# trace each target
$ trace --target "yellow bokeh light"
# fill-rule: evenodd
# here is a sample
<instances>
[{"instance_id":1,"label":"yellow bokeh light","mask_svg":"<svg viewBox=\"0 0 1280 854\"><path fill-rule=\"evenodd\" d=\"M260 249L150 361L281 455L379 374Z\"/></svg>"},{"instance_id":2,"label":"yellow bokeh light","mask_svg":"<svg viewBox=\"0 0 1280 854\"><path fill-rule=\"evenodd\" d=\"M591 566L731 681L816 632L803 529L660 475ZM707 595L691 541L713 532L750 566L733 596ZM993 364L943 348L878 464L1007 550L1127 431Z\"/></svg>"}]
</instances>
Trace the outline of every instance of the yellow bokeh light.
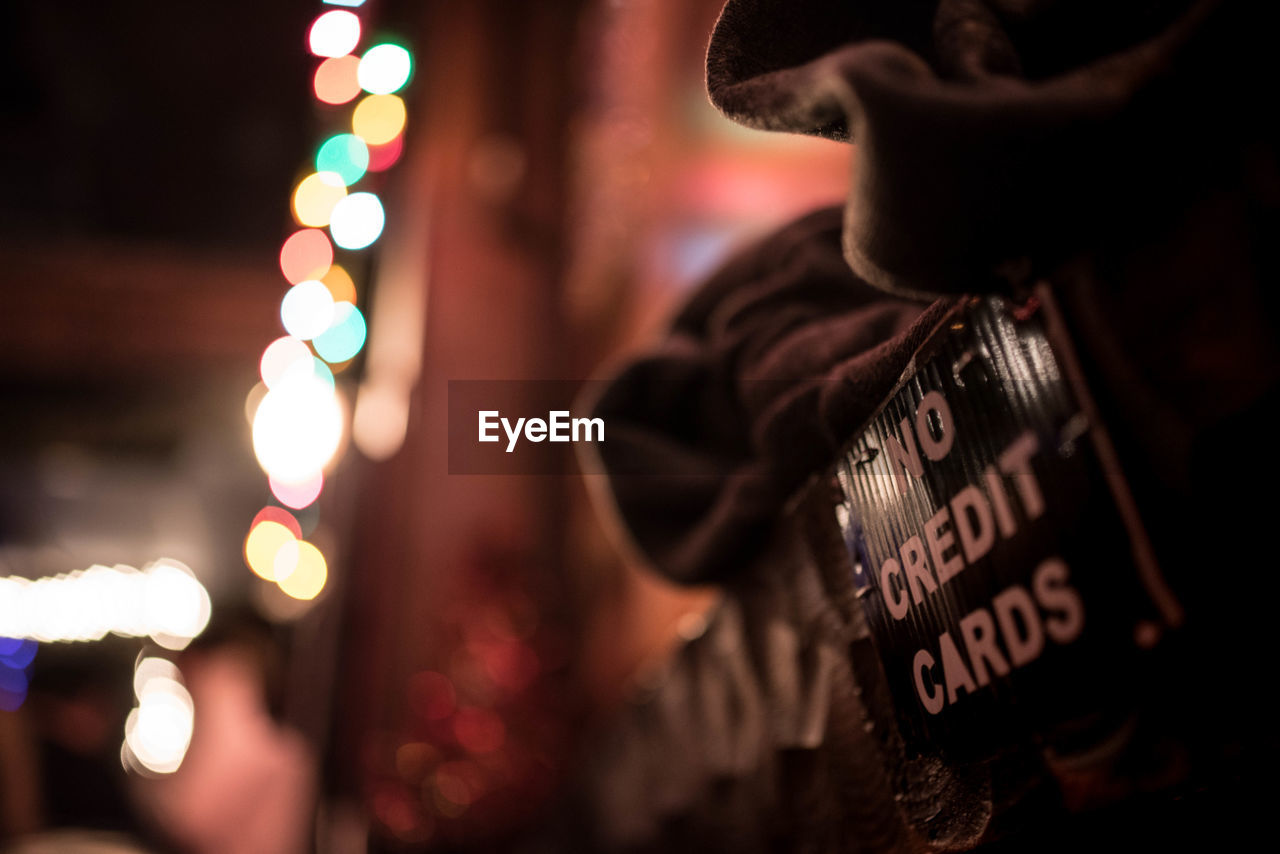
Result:
<instances>
[{"instance_id":1,"label":"yellow bokeh light","mask_svg":"<svg viewBox=\"0 0 1280 854\"><path fill-rule=\"evenodd\" d=\"M403 100L397 95L370 95L359 102L353 113L352 124L353 132L370 145L383 145L395 139L403 130L406 119L406 109Z\"/></svg>"},{"instance_id":2,"label":"yellow bokeh light","mask_svg":"<svg viewBox=\"0 0 1280 854\"><path fill-rule=\"evenodd\" d=\"M284 578L278 581L279 588L293 599L306 600L314 599L323 589L327 580L327 566L322 553L312 544L305 541L297 541L297 560L294 569Z\"/></svg>"},{"instance_id":3,"label":"yellow bokeh light","mask_svg":"<svg viewBox=\"0 0 1280 854\"><path fill-rule=\"evenodd\" d=\"M299 184L294 193L293 200L293 209L295 218L301 225L313 227L323 227L328 225L330 216L334 207L348 192L338 173L328 172L318 172L310 175Z\"/></svg>"},{"instance_id":4,"label":"yellow bokeh light","mask_svg":"<svg viewBox=\"0 0 1280 854\"><path fill-rule=\"evenodd\" d=\"M253 527L246 539L244 551L246 562L254 573L265 580L272 581L276 580L275 563L277 555L286 544L297 542L293 532L280 523L272 521L262 521Z\"/></svg>"},{"instance_id":5,"label":"yellow bokeh light","mask_svg":"<svg viewBox=\"0 0 1280 854\"><path fill-rule=\"evenodd\" d=\"M293 540L282 545L277 552L273 562L273 580L278 584L289 577L295 570L298 564L299 550L299 540Z\"/></svg>"},{"instance_id":6,"label":"yellow bokeh light","mask_svg":"<svg viewBox=\"0 0 1280 854\"><path fill-rule=\"evenodd\" d=\"M349 302L355 304L357 300L357 294L354 282L345 269L339 265L333 265L320 280L324 283L329 290L335 303L342 302Z\"/></svg>"}]
</instances>

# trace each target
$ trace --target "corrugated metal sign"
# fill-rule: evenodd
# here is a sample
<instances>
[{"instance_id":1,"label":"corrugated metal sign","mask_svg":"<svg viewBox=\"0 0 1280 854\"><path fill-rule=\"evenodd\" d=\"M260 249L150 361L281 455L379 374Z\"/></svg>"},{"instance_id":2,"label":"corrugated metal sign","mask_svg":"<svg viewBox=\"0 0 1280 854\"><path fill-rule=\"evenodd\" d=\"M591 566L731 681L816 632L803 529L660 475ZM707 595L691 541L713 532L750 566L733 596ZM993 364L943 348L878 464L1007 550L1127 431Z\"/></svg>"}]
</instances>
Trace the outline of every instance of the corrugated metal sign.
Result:
<instances>
[{"instance_id":1,"label":"corrugated metal sign","mask_svg":"<svg viewBox=\"0 0 1280 854\"><path fill-rule=\"evenodd\" d=\"M1071 371L1070 354L1051 344L1049 307L1037 301L1016 308L1000 297L973 299L953 313L919 354L904 380L842 458L837 470L844 501L836 509L854 567L854 580L891 687L903 736L913 752L939 752L958 759L979 758L1032 737L1050 745L1094 737L1130 707L1146 647L1172 619L1152 593L1159 577L1135 555L1136 516L1127 512L1122 484L1097 419Z\"/></svg>"}]
</instances>

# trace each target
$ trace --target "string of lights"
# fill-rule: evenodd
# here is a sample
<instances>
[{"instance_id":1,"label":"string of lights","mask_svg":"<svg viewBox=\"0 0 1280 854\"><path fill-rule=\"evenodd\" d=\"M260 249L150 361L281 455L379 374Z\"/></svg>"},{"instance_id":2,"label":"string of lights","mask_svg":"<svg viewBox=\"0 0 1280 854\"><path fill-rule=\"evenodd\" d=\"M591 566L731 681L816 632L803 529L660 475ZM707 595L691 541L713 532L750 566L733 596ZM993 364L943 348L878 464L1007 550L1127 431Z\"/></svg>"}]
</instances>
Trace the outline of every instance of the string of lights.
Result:
<instances>
[{"instance_id":1,"label":"string of lights","mask_svg":"<svg viewBox=\"0 0 1280 854\"><path fill-rule=\"evenodd\" d=\"M249 569L296 600L312 600L324 590L328 573L327 560L319 548L305 538L297 513L313 507L324 489L325 475L340 458L350 410L342 383L335 378L361 353L366 343L367 327L355 280L348 269L381 237L386 220L382 200L362 184L394 165L402 153L407 111L400 94L412 75L413 57L406 47L388 40L366 39L360 14L365 0L322 0L330 8L320 13L308 28L307 47L318 62L311 84L319 109L332 119L329 135L317 144L314 159L291 193L291 213L298 227L282 243L278 264L288 286L279 306L284 335L267 345L260 362L260 381L249 393L245 409L252 426L253 449L276 503L263 507L251 523L243 549ZM369 45L357 54L363 40Z\"/></svg>"},{"instance_id":2,"label":"string of lights","mask_svg":"<svg viewBox=\"0 0 1280 854\"><path fill-rule=\"evenodd\" d=\"M0 578L0 709L13 712L23 704L29 687L29 674L39 643L97 642L109 635L145 638L166 650L182 650L209 625L212 605L207 590L184 563L162 558L140 570L126 565L100 566L33 580L17 576ZM193 705L175 665L162 658L151 656L139 659L165 669L166 681L144 686L135 679L135 688L140 704L129 717L120 758L126 769L141 773L168 774L181 765L192 735Z\"/></svg>"}]
</instances>

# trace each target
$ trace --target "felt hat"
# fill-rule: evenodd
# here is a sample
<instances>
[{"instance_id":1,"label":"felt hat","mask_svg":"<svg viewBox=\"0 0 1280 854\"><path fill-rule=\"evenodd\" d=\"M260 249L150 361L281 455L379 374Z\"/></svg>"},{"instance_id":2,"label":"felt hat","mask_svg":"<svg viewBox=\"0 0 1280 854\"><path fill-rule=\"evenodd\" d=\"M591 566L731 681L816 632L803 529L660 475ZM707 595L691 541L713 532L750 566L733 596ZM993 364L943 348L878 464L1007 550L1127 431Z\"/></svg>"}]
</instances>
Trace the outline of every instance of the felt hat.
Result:
<instances>
[{"instance_id":1,"label":"felt hat","mask_svg":"<svg viewBox=\"0 0 1280 854\"><path fill-rule=\"evenodd\" d=\"M729 0L714 29L706 64L710 99L728 117L749 127L809 134L857 143L855 178L847 202L844 253L856 273L882 289L904 295L1007 288L1133 226L1184 207L1185 175L1201 176L1263 117L1250 82L1270 75L1265 33L1247 3L1013 0Z\"/></svg>"}]
</instances>

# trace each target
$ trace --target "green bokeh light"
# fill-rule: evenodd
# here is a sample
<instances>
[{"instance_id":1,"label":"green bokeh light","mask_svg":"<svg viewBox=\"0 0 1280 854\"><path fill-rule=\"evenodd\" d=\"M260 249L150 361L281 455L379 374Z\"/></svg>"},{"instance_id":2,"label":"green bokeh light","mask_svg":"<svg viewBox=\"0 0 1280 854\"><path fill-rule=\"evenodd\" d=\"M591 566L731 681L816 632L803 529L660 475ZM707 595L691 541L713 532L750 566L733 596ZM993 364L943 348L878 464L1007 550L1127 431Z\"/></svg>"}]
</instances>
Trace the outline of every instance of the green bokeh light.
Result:
<instances>
[{"instance_id":1,"label":"green bokeh light","mask_svg":"<svg viewBox=\"0 0 1280 854\"><path fill-rule=\"evenodd\" d=\"M347 186L351 186L363 177L369 165L369 151L365 141L352 134L343 133L332 136L321 145L315 159L317 172L333 172L338 174Z\"/></svg>"},{"instance_id":2,"label":"green bokeh light","mask_svg":"<svg viewBox=\"0 0 1280 854\"><path fill-rule=\"evenodd\" d=\"M312 345L319 357L332 364L340 363L354 358L364 346L367 332L364 317L356 306L348 302L340 302L335 305L333 321L327 331L312 340Z\"/></svg>"}]
</instances>

